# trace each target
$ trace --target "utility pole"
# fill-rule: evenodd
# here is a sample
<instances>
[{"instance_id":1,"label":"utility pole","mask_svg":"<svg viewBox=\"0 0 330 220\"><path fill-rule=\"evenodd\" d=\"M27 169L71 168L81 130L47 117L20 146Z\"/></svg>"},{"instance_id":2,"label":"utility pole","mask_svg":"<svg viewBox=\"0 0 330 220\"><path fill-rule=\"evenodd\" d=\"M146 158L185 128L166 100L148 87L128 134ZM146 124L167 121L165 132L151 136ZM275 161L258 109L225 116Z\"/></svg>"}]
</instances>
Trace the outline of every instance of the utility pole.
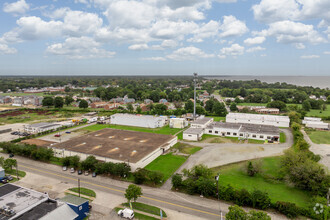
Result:
<instances>
[{"instance_id":1,"label":"utility pole","mask_svg":"<svg viewBox=\"0 0 330 220\"><path fill-rule=\"evenodd\" d=\"M198 75L197 73L192 74L194 75L194 80L193 78L194 84L194 106L193 119L195 122L196 118L196 83Z\"/></svg>"},{"instance_id":2,"label":"utility pole","mask_svg":"<svg viewBox=\"0 0 330 220\"><path fill-rule=\"evenodd\" d=\"M19 180L18 169L18 163L16 159L16 170L17 180Z\"/></svg>"},{"instance_id":3,"label":"utility pole","mask_svg":"<svg viewBox=\"0 0 330 220\"><path fill-rule=\"evenodd\" d=\"M220 216L220 220L222 220L222 214L221 205L219 197L219 179L220 173L218 173L216 177L215 175L215 178L217 186L217 197L219 204Z\"/></svg>"}]
</instances>

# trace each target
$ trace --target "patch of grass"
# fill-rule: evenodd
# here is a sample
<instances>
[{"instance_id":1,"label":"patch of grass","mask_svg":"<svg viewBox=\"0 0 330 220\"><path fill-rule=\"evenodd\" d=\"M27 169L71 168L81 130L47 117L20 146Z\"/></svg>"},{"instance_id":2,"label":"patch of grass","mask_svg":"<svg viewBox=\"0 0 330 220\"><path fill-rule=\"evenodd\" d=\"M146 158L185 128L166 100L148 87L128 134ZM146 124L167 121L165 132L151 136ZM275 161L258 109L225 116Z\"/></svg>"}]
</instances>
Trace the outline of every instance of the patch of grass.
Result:
<instances>
[{"instance_id":1,"label":"patch of grass","mask_svg":"<svg viewBox=\"0 0 330 220\"><path fill-rule=\"evenodd\" d=\"M281 201L291 202L295 204L300 207L307 207L311 196L308 192L289 186L283 181L277 180L281 175L279 171L280 169L280 157L272 157L268 158L259 159L262 161L262 173L258 174L253 177L248 176L244 171L244 166L246 166L246 162L238 163L216 168L213 169L215 173L220 172L221 173L219 183L225 186L229 184L236 189L240 189L244 188L250 191L257 189L267 192L272 202Z\"/></svg>"},{"instance_id":2,"label":"patch of grass","mask_svg":"<svg viewBox=\"0 0 330 220\"><path fill-rule=\"evenodd\" d=\"M236 105L241 106L265 106L268 104L266 103L239 103Z\"/></svg>"},{"instance_id":3,"label":"patch of grass","mask_svg":"<svg viewBox=\"0 0 330 220\"><path fill-rule=\"evenodd\" d=\"M13 177L17 175L16 169L11 169L13 170L6 170L5 173L9 175L12 175ZM25 177L26 176L26 172L19 170L18 171L18 176L21 177Z\"/></svg>"},{"instance_id":4,"label":"patch of grass","mask_svg":"<svg viewBox=\"0 0 330 220\"><path fill-rule=\"evenodd\" d=\"M306 129L306 132L312 141L313 143L318 144L330 144L330 131L311 130L307 129L309 130Z\"/></svg>"},{"instance_id":5,"label":"patch of grass","mask_svg":"<svg viewBox=\"0 0 330 220\"><path fill-rule=\"evenodd\" d=\"M159 220L159 218L156 218L149 216L136 212L134 212L134 219L145 220ZM117 214L119 210L123 209L124 208L115 207L116 208L114 208L116 212Z\"/></svg>"},{"instance_id":6,"label":"patch of grass","mask_svg":"<svg viewBox=\"0 0 330 220\"><path fill-rule=\"evenodd\" d=\"M214 116L206 116L214 119L214 121L219 122L220 121L224 121L225 123L226 117Z\"/></svg>"},{"instance_id":7,"label":"patch of grass","mask_svg":"<svg viewBox=\"0 0 330 220\"><path fill-rule=\"evenodd\" d=\"M105 128L109 128L125 130L129 130L142 132L155 133L160 134L173 135L182 130L183 129L171 128L168 126L166 126L159 128L152 129L152 128L135 127L131 126L116 125L102 124L95 124L97 125L93 125L83 128L84 130L93 131L97 131Z\"/></svg>"},{"instance_id":8,"label":"patch of grass","mask_svg":"<svg viewBox=\"0 0 330 220\"><path fill-rule=\"evenodd\" d=\"M280 143L285 143L286 141L286 136L284 132L281 132L280 135Z\"/></svg>"},{"instance_id":9,"label":"patch of grass","mask_svg":"<svg viewBox=\"0 0 330 220\"><path fill-rule=\"evenodd\" d=\"M248 139L248 143L253 144L264 144L264 142L266 141L262 140Z\"/></svg>"},{"instance_id":10,"label":"patch of grass","mask_svg":"<svg viewBox=\"0 0 330 220\"><path fill-rule=\"evenodd\" d=\"M207 140L208 139L212 139L208 142L211 143L239 143L238 137L225 137L217 135L206 134L205 133L202 137L201 141Z\"/></svg>"},{"instance_id":11,"label":"patch of grass","mask_svg":"<svg viewBox=\"0 0 330 220\"><path fill-rule=\"evenodd\" d=\"M173 146L173 148L175 148L179 150L179 152L186 154L190 154L191 155L197 152L203 148L199 147L198 147L183 143L178 142L178 143Z\"/></svg>"},{"instance_id":12,"label":"patch of grass","mask_svg":"<svg viewBox=\"0 0 330 220\"><path fill-rule=\"evenodd\" d=\"M67 192L65 192L65 195L70 195L78 197L80 196L78 196L75 194ZM94 201L86 197L82 196L79 197L83 198L89 201L90 202Z\"/></svg>"},{"instance_id":13,"label":"patch of grass","mask_svg":"<svg viewBox=\"0 0 330 220\"><path fill-rule=\"evenodd\" d=\"M96 194L93 190L81 187L80 188L80 192L83 196L84 195L92 197L96 197ZM69 190L73 192L79 193L79 189L77 188L70 188Z\"/></svg>"},{"instance_id":14,"label":"patch of grass","mask_svg":"<svg viewBox=\"0 0 330 220\"><path fill-rule=\"evenodd\" d=\"M160 215L160 211L161 209L157 207L149 205L143 203L135 202L131 202L133 210L137 210L141 211L155 215L161 216ZM123 203L122 205L126 207L130 207L129 203ZM163 217L167 217L166 213L162 209Z\"/></svg>"},{"instance_id":15,"label":"patch of grass","mask_svg":"<svg viewBox=\"0 0 330 220\"><path fill-rule=\"evenodd\" d=\"M51 157L50 162L49 160L50 163L55 165L62 166L63 165L61 159L62 158L55 157Z\"/></svg>"},{"instance_id":16,"label":"patch of grass","mask_svg":"<svg viewBox=\"0 0 330 220\"><path fill-rule=\"evenodd\" d=\"M157 158L146 166L145 169L152 171L158 171L164 174L164 177L163 182L165 182L181 165L185 162L187 158L183 156L174 155L170 154L165 154L167 155L162 155Z\"/></svg>"},{"instance_id":17,"label":"patch of grass","mask_svg":"<svg viewBox=\"0 0 330 220\"><path fill-rule=\"evenodd\" d=\"M177 134L178 140L183 140L183 132L181 132Z\"/></svg>"}]
</instances>

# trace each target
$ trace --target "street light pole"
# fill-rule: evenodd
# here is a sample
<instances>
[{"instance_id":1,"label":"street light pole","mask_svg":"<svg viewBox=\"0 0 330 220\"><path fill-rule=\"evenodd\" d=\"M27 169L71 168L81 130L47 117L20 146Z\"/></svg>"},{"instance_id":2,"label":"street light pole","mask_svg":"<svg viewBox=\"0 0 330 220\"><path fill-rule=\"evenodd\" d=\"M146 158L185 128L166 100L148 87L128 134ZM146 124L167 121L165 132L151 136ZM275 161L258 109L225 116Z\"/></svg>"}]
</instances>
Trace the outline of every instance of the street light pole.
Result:
<instances>
[{"instance_id":1,"label":"street light pole","mask_svg":"<svg viewBox=\"0 0 330 220\"><path fill-rule=\"evenodd\" d=\"M220 216L220 220L222 220L222 214L221 205L219 197L219 179L220 173L218 173L216 177L215 175L215 178L217 186L217 197L219 204Z\"/></svg>"},{"instance_id":2,"label":"street light pole","mask_svg":"<svg viewBox=\"0 0 330 220\"><path fill-rule=\"evenodd\" d=\"M197 73L192 74L194 75L194 80L193 78L194 84L194 109L193 116L193 120L196 120L196 85L197 77Z\"/></svg>"}]
</instances>

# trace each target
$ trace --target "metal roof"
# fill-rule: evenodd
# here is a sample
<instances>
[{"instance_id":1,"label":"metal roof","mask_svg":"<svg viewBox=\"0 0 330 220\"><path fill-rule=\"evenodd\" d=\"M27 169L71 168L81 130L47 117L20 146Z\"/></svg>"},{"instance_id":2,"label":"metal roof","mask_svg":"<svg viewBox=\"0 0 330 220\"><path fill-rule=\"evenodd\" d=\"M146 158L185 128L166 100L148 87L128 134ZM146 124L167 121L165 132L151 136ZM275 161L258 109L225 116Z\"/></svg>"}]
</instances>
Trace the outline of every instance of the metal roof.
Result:
<instances>
[{"instance_id":1,"label":"metal roof","mask_svg":"<svg viewBox=\"0 0 330 220\"><path fill-rule=\"evenodd\" d=\"M183 132L183 133L190 134L199 134L203 133L203 128L188 128L188 129Z\"/></svg>"},{"instance_id":2,"label":"metal roof","mask_svg":"<svg viewBox=\"0 0 330 220\"><path fill-rule=\"evenodd\" d=\"M60 199L60 201L68 203L79 206L80 205L84 203L89 201L89 200L76 196L74 196L69 194L64 197Z\"/></svg>"}]
</instances>

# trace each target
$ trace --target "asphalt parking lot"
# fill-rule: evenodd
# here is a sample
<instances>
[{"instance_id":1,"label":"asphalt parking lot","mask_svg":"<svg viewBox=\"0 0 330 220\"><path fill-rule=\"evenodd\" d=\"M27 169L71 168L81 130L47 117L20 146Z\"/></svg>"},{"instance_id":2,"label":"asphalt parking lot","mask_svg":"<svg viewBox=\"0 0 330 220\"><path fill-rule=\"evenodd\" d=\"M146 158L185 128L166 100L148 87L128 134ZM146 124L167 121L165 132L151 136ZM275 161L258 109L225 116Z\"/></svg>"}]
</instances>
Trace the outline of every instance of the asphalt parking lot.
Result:
<instances>
[{"instance_id":1,"label":"asphalt parking lot","mask_svg":"<svg viewBox=\"0 0 330 220\"><path fill-rule=\"evenodd\" d=\"M11 135L11 132L15 131L19 131L23 132L24 130L24 126L28 124L25 123L14 123L16 124L12 124L4 125L0 126L0 130L11 129L12 129L12 131L1 134L0 135L0 141L10 141L19 138L19 136L17 135Z\"/></svg>"}]
</instances>

